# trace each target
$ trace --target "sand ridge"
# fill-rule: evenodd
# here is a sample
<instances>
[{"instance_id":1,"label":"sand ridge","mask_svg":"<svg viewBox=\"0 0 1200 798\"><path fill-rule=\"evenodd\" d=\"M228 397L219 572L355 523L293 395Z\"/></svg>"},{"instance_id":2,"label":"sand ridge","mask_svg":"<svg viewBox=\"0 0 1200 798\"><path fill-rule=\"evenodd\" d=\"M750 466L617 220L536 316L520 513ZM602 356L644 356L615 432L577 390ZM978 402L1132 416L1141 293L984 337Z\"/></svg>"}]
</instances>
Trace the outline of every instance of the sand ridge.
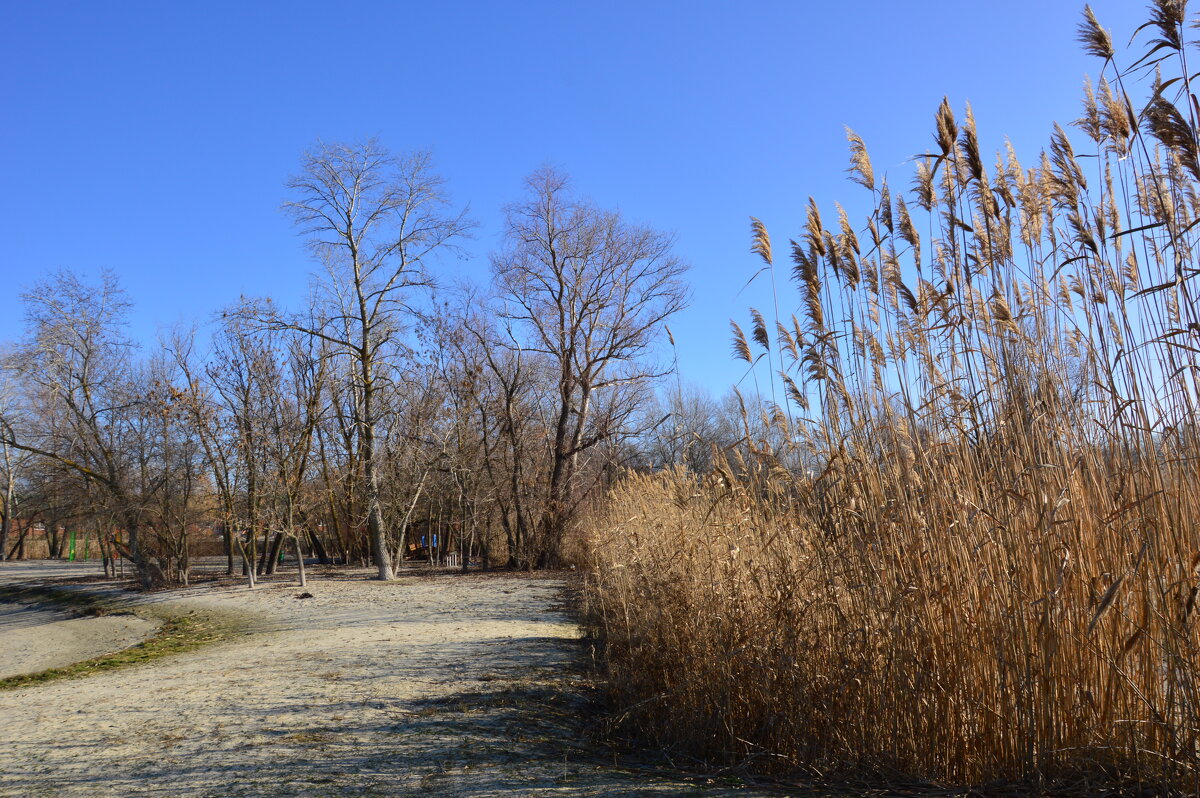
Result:
<instances>
[{"instance_id":1,"label":"sand ridge","mask_svg":"<svg viewBox=\"0 0 1200 798\"><path fill-rule=\"evenodd\" d=\"M26 604L0 602L0 678L39 672L47 669L61 667L133 646L153 634L160 624L130 614L78 617L62 610Z\"/></svg>"}]
</instances>

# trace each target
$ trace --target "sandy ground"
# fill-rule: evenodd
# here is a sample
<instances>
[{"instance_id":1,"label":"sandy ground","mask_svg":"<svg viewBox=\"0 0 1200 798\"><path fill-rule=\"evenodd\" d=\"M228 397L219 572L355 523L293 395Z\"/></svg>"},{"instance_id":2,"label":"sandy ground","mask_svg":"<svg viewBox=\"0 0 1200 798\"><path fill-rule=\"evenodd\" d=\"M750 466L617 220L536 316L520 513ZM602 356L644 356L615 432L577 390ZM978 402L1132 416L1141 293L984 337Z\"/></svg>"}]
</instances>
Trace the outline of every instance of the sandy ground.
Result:
<instances>
[{"instance_id":1,"label":"sandy ground","mask_svg":"<svg viewBox=\"0 0 1200 798\"><path fill-rule=\"evenodd\" d=\"M0 603L0 678L42 671L128 648L146 638L157 628L157 624L131 615L117 615L92 618L77 618L62 611L36 606Z\"/></svg>"},{"instance_id":2,"label":"sandy ground","mask_svg":"<svg viewBox=\"0 0 1200 798\"><path fill-rule=\"evenodd\" d=\"M727 790L619 769L579 735L590 720L578 628L559 608L563 584L555 579L512 576L407 576L386 585L358 573L310 580L305 599L295 582L264 584L252 592L242 585L209 586L142 597L134 601L166 602L173 610L231 611L250 619L247 632L199 650L116 671L0 692L0 796L288 796L365 795L526 796L717 795ZM0 564L0 583L83 573L84 565L64 572L64 564ZM24 630L19 624L0 626L0 650Z\"/></svg>"}]
</instances>

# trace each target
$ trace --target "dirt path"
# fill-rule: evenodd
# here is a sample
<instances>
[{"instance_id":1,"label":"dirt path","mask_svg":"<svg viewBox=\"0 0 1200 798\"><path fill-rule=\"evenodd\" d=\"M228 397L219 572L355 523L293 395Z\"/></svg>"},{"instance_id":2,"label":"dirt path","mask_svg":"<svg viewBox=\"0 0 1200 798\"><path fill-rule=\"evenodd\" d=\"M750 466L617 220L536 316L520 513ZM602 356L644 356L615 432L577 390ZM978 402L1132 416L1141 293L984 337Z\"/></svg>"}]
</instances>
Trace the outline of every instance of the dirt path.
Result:
<instances>
[{"instance_id":1,"label":"dirt path","mask_svg":"<svg viewBox=\"0 0 1200 798\"><path fill-rule=\"evenodd\" d=\"M365 572L311 581L306 599L295 583L194 589L148 597L179 610L235 611L253 619L248 633L196 651L113 672L0 693L0 796L186 795L191 796L396 795L497 796L710 795L725 792L688 782L645 777L603 765L578 736L588 710L580 691L578 628L557 608L563 583L553 579L504 576L410 576L388 584L368 580ZM0 582L36 578L49 572L15 565L0 567Z\"/></svg>"}]
</instances>

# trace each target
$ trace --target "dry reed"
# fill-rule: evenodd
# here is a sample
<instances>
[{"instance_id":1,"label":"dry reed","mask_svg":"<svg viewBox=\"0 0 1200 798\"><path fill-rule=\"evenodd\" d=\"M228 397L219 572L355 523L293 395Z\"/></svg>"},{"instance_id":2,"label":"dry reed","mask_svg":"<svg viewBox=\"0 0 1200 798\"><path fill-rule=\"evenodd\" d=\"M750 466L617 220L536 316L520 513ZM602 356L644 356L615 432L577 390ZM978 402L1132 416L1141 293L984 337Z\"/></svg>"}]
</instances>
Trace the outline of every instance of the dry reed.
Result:
<instances>
[{"instance_id":1,"label":"dry reed","mask_svg":"<svg viewBox=\"0 0 1200 798\"><path fill-rule=\"evenodd\" d=\"M840 210L838 229L827 229L814 202L802 235L790 243L801 318L767 320L755 311L749 341L735 325L735 354L777 365L789 399L771 419L791 440L791 460L748 436L711 475L679 471L626 477L590 521L588 612L605 652L614 698L628 730L716 763L748 763L763 771L919 779L961 785L1008 781L1044 784L1082 779L1133 789L1195 794L1200 786L1200 656L1196 611L1200 561L1196 404L1200 324L1193 298L1200 214L1199 103L1190 86L1182 3L1160 0L1151 7L1145 57L1119 70L1111 39L1088 10L1079 33L1086 49L1105 60L1100 82L1086 91L1080 151L1059 127L1036 165L1027 169L1010 149L986 167L970 111L959 121L946 101L936 113L936 150L917 160L913 190L902 195L872 172L865 144L851 132L852 174L874 197L874 210L857 233ZM767 230L755 221L753 252L772 259ZM1129 94L1138 75L1153 81L1147 98L1135 105Z\"/></svg>"}]
</instances>

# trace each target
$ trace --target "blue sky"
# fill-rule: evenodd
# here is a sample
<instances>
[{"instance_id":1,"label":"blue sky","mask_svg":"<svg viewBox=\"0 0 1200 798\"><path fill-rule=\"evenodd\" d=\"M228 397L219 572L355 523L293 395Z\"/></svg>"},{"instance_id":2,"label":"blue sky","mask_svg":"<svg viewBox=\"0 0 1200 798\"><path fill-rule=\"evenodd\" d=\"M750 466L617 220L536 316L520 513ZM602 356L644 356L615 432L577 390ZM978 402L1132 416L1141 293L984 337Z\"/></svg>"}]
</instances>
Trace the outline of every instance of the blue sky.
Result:
<instances>
[{"instance_id":1,"label":"blue sky","mask_svg":"<svg viewBox=\"0 0 1200 798\"><path fill-rule=\"evenodd\" d=\"M1100 69L1074 42L1083 3L1022 0L990 3L914 2L493 2L65 3L0 1L0 70L4 112L0 135L0 341L21 334L20 289L62 267L93 277L102 267L116 271L136 307L130 333L149 342L163 325L201 323L240 295L268 296L293 307L302 300L313 265L280 206L302 151L318 139L352 141L374 136L394 151L429 149L452 194L480 223L465 259L441 264L443 279L487 280L487 253L498 246L501 206L520 197L522 177L547 162L570 172L580 191L634 219L678 235L677 253L692 264L693 305L673 322L683 377L721 392L744 372L729 356L728 319L747 320L747 305L768 306L765 281L738 292L760 264L749 252L748 217L765 220L779 251L799 229L810 194L832 215L833 201L859 208L862 191L846 180L845 124L864 136L876 168L896 185L909 185L908 157L930 146L933 114L945 94L958 111L971 102L986 151L997 150L1009 136L1024 160L1033 160L1056 119L1065 124L1077 115L1084 75ZM1095 12L1122 45L1144 16L1138 1L1095 0ZM785 314L800 298L784 284L780 301Z\"/></svg>"}]
</instances>

